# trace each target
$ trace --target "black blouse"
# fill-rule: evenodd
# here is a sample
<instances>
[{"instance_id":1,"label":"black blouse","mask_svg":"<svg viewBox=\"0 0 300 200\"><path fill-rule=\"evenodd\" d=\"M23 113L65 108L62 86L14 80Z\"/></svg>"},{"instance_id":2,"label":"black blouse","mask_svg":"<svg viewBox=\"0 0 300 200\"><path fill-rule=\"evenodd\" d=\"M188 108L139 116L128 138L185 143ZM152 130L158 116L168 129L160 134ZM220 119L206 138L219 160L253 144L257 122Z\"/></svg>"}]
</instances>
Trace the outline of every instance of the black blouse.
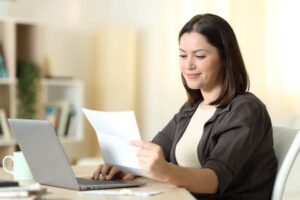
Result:
<instances>
[{"instance_id":1,"label":"black blouse","mask_svg":"<svg viewBox=\"0 0 300 200\"><path fill-rule=\"evenodd\" d=\"M236 96L226 108L218 108L212 117L204 124L203 135L199 143L197 151L199 160L203 168L210 168L217 174L219 182L218 192L212 195L193 193L196 198L202 200L211 199L250 200L266 200L270 199L277 169L277 160L273 148L273 136L271 120L264 104L254 95L250 93ZM162 130L154 137L153 142L161 146L166 160L175 164L177 164L175 156L175 149L177 143L183 134L195 111L199 103L191 108L185 104L163 130Z\"/></svg>"}]
</instances>

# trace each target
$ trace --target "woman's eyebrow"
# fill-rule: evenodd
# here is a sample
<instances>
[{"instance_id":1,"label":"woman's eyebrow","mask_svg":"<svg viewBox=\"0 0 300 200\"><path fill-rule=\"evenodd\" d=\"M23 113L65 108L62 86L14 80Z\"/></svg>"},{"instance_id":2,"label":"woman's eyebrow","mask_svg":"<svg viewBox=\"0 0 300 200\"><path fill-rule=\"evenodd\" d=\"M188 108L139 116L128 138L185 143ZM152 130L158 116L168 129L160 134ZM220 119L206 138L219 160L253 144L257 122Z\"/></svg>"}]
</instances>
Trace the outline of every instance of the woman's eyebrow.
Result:
<instances>
[{"instance_id":1,"label":"woman's eyebrow","mask_svg":"<svg viewBox=\"0 0 300 200\"><path fill-rule=\"evenodd\" d=\"M209 50L202 49L198 49L191 52L195 53L204 51L207 52ZM186 51L180 48L179 47L179 51L186 52Z\"/></svg>"}]
</instances>

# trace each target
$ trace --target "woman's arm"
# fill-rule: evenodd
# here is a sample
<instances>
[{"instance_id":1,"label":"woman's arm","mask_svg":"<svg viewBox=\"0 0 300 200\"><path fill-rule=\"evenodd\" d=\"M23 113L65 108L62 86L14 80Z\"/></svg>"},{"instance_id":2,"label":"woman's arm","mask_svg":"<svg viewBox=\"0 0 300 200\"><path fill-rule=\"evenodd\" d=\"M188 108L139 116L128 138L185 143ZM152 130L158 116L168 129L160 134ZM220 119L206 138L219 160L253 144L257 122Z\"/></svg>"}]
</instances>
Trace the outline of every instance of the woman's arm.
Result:
<instances>
[{"instance_id":1,"label":"woman's arm","mask_svg":"<svg viewBox=\"0 0 300 200\"><path fill-rule=\"evenodd\" d=\"M168 175L167 173L167 178L168 182L177 186L186 188L189 191L195 193L200 193L213 194L217 192L218 188L218 178L216 174L213 170L206 168L188 168L180 167L171 163L167 163L170 165L169 168L170 169Z\"/></svg>"},{"instance_id":2,"label":"woman's arm","mask_svg":"<svg viewBox=\"0 0 300 200\"><path fill-rule=\"evenodd\" d=\"M180 167L171 163L167 162L164 158L161 147L160 146L150 142L140 141L132 141L131 144L140 148L138 153L139 163L142 169L143 169L154 179L164 182L170 183L180 187L184 187L191 192L198 193L216 193L218 189L218 178L216 174L213 170L206 168L188 168Z\"/></svg>"}]
</instances>

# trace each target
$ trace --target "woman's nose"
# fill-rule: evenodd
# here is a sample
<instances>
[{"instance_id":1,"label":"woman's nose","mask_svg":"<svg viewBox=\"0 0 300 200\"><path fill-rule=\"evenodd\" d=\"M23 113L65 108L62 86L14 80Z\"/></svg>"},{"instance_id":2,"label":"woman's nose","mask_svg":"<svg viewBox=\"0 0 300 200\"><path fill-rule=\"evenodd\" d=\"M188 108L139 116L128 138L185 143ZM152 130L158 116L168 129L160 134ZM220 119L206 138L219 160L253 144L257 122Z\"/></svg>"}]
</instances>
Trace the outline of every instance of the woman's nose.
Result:
<instances>
[{"instance_id":1,"label":"woman's nose","mask_svg":"<svg viewBox=\"0 0 300 200\"><path fill-rule=\"evenodd\" d=\"M186 60L185 67L186 69L191 70L195 69L196 67L195 63L192 57L188 57Z\"/></svg>"}]
</instances>

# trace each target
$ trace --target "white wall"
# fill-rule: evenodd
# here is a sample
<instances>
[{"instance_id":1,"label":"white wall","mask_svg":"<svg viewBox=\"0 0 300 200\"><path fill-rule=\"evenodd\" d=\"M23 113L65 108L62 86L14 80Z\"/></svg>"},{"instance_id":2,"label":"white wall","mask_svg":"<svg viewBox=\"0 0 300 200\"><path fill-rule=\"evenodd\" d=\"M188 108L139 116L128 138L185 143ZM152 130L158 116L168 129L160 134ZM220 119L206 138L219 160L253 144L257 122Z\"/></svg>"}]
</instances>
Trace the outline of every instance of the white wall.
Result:
<instances>
[{"instance_id":1,"label":"white wall","mask_svg":"<svg viewBox=\"0 0 300 200\"><path fill-rule=\"evenodd\" d=\"M97 30L104 27L126 26L135 28L138 32L137 61L137 115L144 137L150 139L169 119L185 99L185 93L181 85L177 61L177 34L182 25L195 14L209 12L221 15L231 23L238 38L251 80L251 90L261 97L270 109L272 119L276 125L282 125L296 128L300 126L299 115L300 111L297 105L300 99L298 94L300 82L298 77L299 71L297 64L297 48L300 44L294 22L298 14L296 4L291 1L287 4L281 0L272 1L248 0L241 1L231 0L192 0L188 1L180 0L128 0L124 1L114 0L91 0L87 1L81 0L25 0L23 1L12 1L9 9L5 11L8 15L33 19L44 22L47 29L46 52L51 60L54 74L59 75L74 76L85 80L86 88L86 105L91 106L93 87L92 77L96 60L95 45ZM8 3L1 3L1 9L8 8Z\"/></svg>"},{"instance_id":2,"label":"white wall","mask_svg":"<svg viewBox=\"0 0 300 200\"><path fill-rule=\"evenodd\" d=\"M96 62L95 45L97 30L104 27L125 26L133 27L138 31L137 62L137 111L138 121L142 134L145 139L151 139L156 132L169 120L178 109L185 99L185 93L181 83L177 62L177 35L179 27L183 25L177 22L180 17L173 18L181 4L173 4L171 0L162 1L158 0L153 0L149 1L131 0L122 1L116 0L91 0L87 1L81 0L53 0L49 1L45 0L27 0L25 1L15 1L11 6L9 12L10 16L26 18L41 21L46 24L47 31L46 48L46 52L51 61L53 74L57 75L74 76L85 80L86 107L92 106L93 90L93 80L91 80ZM175 31L168 35L170 28ZM168 51L172 46L173 50Z\"/></svg>"},{"instance_id":3,"label":"white wall","mask_svg":"<svg viewBox=\"0 0 300 200\"><path fill-rule=\"evenodd\" d=\"M116 0L91 0L87 1L81 0L25 0L23 1L12 1L9 9L5 11L8 15L33 19L44 22L47 28L46 51L52 62L53 73L57 75L75 76L84 80L86 87L86 106L92 106L93 83L91 78L96 64L96 37L98 28L119 26L132 27L138 31L137 48L137 102L136 111L141 130L145 139L150 139L172 116L185 99L185 93L181 84L177 61L177 34L182 25L195 14L210 12L221 15L231 23L237 35L250 77L251 83L251 90L259 96L267 104L274 124L296 128L300 127L299 115L300 111L297 105L300 99L299 92L294 92L300 90L299 67L297 67L297 48L300 44L294 22L298 15L297 6L292 0L287 3L282 0L271 1L249 0L240 1L234 0L186 0L128 0L124 1ZM9 8L5 2L1 8Z\"/></svg>"}]
</instances>

